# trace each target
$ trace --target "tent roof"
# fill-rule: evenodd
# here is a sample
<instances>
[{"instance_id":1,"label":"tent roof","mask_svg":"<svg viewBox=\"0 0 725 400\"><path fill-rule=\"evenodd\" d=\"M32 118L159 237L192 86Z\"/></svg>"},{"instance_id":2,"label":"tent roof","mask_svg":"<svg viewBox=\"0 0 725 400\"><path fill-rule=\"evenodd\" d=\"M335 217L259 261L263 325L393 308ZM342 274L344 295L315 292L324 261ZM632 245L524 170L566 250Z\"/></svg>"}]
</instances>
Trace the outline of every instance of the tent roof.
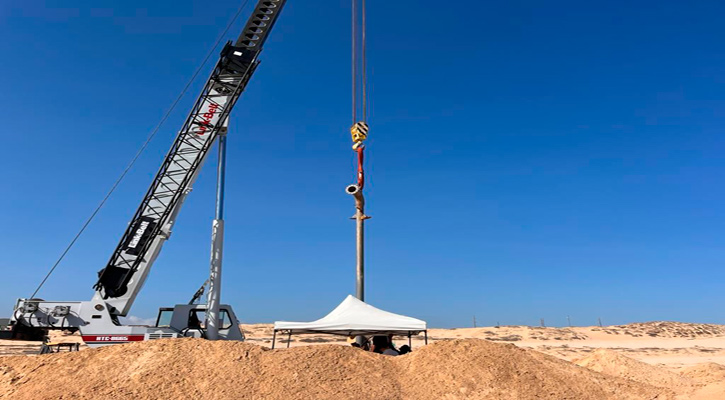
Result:
<instances>
[{"instance_id":1,"label":"tent roof","mask_svg":"<svg viewBox=\"0 0 725 400\"><path fill-rule=\"evenodd\" d=\"M275 331L288 331L292 333L324 333L351 336L370 334L397 333L416 334L427 329L425 321L381 310L363 302L349 294L344 301L324 317L312 322L298 322L276 321L274 325Z\"/></svg>"}]
</instances>

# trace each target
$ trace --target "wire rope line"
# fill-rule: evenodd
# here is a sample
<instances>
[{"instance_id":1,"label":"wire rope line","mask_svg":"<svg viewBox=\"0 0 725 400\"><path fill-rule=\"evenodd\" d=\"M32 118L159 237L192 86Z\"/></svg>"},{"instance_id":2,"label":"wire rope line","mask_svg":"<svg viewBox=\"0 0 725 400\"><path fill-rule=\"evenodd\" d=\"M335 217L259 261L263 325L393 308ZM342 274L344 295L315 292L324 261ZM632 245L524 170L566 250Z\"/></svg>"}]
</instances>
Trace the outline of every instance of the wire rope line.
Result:
<instances>
[{"instance_id":1,"label":"wire rope line","mask_svg":"<svg viewBox=\"0 0 725 400\"><path fill-rule=\"evenodd\" d=\"M249 0L245 0L224 30L220 35L190 79L156 126L151 132L143 144L112 186L103 199L90 216L85 222L81 228L53 265L44 278L29 298L34 298L39 291L79 238L98 213L139 158L186 93L212 55L231 27L237 20L239 16L247 4Z\"/></svg>"},{"instance_id":2,"label":"wire rope line","mask_svg":"<svg viewBox=\"0 0 725 400\"><path fill-rule=\"evenodd\" d=\"M362 121L367 122L367 81L366 38L366 0L361 0L361 70L362 80L361 84L362 100Z\"/></svg>"},{"instance_id":3,"label":"wire rope line","mask_svg":"<svg viewBox=\"0 0 725 400\"><path fill-rule=\"evenodd\" d=\"M357 0L351 0L352 2L351 39L352 43L351 50L352 48L351 62L352 72L351 70L352 92L352 123L357 122Z\"/></svg>"},{"instance_id":4,"label":"wire rope line","mask_svg":"<svg viewBox=\"0 0 725 400\"><path fill-rule=\"evenodd\" d=\"M363 121L367 121L367 105L368 101L367 86L367 68L366 23L366 0L351 0L352 11L351 36L351 45L352 55L351 59L352 101L352 119L353 124L358 122L358 116Z\"/></svg>"}]
</instances>

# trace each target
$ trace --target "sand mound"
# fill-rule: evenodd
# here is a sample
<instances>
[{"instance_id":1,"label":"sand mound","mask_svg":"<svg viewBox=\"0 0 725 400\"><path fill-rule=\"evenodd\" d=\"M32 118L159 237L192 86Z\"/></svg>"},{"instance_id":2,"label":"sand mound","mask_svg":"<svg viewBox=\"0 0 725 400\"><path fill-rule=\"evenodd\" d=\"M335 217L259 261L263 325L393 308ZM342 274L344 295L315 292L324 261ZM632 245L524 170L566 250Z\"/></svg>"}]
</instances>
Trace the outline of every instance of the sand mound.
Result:
<instances>
[{"instance_id":1,"label":"sand mound","mask_svg":"<svg viewBox=\"0 0 725 400\"><path fill-rule=\"evenodd\" d=\"M655 322L635 323L624 325L620 325L607 328L617 328L624 329L626 334L635 336L664 337L698 338L703 337L714 337L725 336L725 326L721 325L673 322L667 321L653 321Z\"/></svg>"},{"instance_id":2,"label":"sand mound","mask_svg":"<svg viewBox=\"0 0 725 400\"><path fill-rule=\"evenodd\" d=\"M407 356L394 359L403 368L405 378L404 398L419 399L452 399L456 398L499 399L632 399L667 398L668 391L659 391L650 386L598 374L578 367L568 362L537 352L520 348L512 344L500 344L474 339L439 342L423 348Z\"/></svg>"},{"instance_id":3,"label":"sand mound","mask_svg":"<svg viewBox=\"0 0 725 400\"><path fill-rule=\"evenodd\" d=\"M659 387L664 387L678 390L690 387L694 383L687 378L679 375L666 369L651 365L625 356L611 350L603 349L598 349L589 356L578 360L574 360L574 363L581 366L604 374L627 379Z\"/></svg>"},{"instance_id":4,"label":"sand mound","mask_svg":"<svg viewBox=\"0 0 725 400\"><path fill-rule=\"evenodd\" d=\"M577 332L570 328L555 328L533 327L528 327L528 338L535 340L584 340L588 338L584 333Z\"/></svg>"},{"instance_id":5,"label":"sand mound","mask_svg":"<svg viewBox=\"0 0 725 400\"><path fill-rule=\"evenodd\" d=\"M176 339L134 343L72 353L0 358L0 398L26 399L129 399L188 398L211 399L531 399L661 399L670 397L672 393L665 389L600 374L543 354L513 346L472 339L440 342L399 357L383 356L344 346L326 345L294 348L286 350L271 350L247 343L231 342L213 342L195 339Z\"/></svg>"},{"instance_id":6,"label":"sand mound","mask_svg":"<svg viewBox=\"0 0 725 400\"><path fill-rule=\"evenodd\" d=\"M515 342L523 340L554 340L559 341L582 340L588 339L586 335L569 328L553 328L518 326L502 326L493 328L489 327L479 328L463 328L448 330L437 332L435 338L443 339L444 338L452 339L457 338L479 338L494 341Z\"/></svg>"},{"instance_id":7,"label":"sand mound","mask_svg":"<svg viewBox=\"0 0 725 400\"><path fill-rule=\"evenodd\" d=\"M718 383L725 383L725 365L714 363L704 363L682 369L679 373L683 376L692 379L701 384Z\"/></svg>"},{"instance_id":8,"label":"sand mound","mask_svg":"<svg viewBox=\"0 0 725 400\"><path fill-rule=\"evenodd\" d=\"M687 398L689 400L703 400L722 399L725 392L725 366L717 363L704 363L682 369L679 373L683 376L692 379L700 388L691 393Z\"/></svg>"}]
</instances>

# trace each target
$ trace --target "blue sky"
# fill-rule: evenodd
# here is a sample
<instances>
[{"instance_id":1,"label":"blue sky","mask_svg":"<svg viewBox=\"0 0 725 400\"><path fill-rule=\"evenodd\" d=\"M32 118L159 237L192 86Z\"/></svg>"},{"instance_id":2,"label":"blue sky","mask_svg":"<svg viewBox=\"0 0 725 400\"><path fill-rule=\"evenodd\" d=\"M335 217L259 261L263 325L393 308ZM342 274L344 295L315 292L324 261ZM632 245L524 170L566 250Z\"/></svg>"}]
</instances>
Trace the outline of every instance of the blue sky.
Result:
<instances>
[{"instance_id":1,"label":"blue sky","mask_svg":"<svg viewBox=\"0 0 725 400\"><path fill-rule=\"evenodd\" d=\"M368 205L367 300L375 306L426 319L432 326L468 326L475 314L479 324L565 324L567 314L576 325L658 320L725 323L722 230L725 104L724 4L715 1L575 2L463 2L453 9L437 0L368 1L371 135L367 151ZM15 298L28 296L172 103L238 7L240 1L129 1L123 3L103 1L29 1L0 4L0 106L5 112L4 150L0 162L0 244L0 314L9 315ZM305 320L318 318L354 290L354 230L352 201L343 190L354 178L349 132L349 2L289 2L262 53L262 63L232 115L228 151L224 301L233 305L242 321ZM42 290L39 296L54 300L84 300L130 219L204 80L197 81L115 194ZM131 314L153 318L158 307L186 302L207 276L216 162L209 159ZM246 20L251 4L229 34L231 40Z\"/></svg>"}]
</instances>

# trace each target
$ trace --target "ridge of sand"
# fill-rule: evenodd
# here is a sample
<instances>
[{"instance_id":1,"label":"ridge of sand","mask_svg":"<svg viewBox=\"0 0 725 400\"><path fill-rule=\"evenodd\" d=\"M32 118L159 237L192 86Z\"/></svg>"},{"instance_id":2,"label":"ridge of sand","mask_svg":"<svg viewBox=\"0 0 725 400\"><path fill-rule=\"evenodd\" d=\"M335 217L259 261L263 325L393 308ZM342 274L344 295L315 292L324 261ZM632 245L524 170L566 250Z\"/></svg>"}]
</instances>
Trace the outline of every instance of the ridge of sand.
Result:
<instances>
[{"instance_id":1,"label":"ridge of sand","mask_svg":"<svg viewBox=\"0 0 725 400\"><path fill-rule=\"evenodd\" d=\"M549 390L563 398L597 398L580 394L583 389L568 368L584 369L564 361L564 371L539 352L565 360L589 360L590 373L609 378L609 382L627 382L641 385L625 388L620 397L609 397L610 383L591 391L603 398L649 398L653 385L663 392L658 399L670 398L673 391L681 399L725 399L725 338L723 325L701 324L657 321L616 326L556 328L551 327L509 326L429 330L430 347L423 347L423 335L412 338L414 353L388 361L347 353L336 353L350 350L345 338L327 335L296 335L292 337L291 349L271 352L260 350L246 358L248 365L257 364L259 371L250 371L236 364L213 358L236 354L239 348L215 347L185 347L186 356L160 354L160 349L126 350L125 357L102 348L110 361L99 361L98 356L77 359L80 364L89 364L95 368L83 367L83 375L76 375L54 364L52 368L27 364L30 369L38 368L39 374L13 362L0 357L0 398L35 398L23 379L46 383L46 375L58 374L72 376L84 387L88 375L97 387L110 386L92 375L102 370L122 383L111 383L110 398L134 398L132 386L149 384L163 387L160 371L170 371L170 382L185 378L200 382L189 386L178 384L194 397L205 398L214 385L226 385L222 380L208 381L206 375L194 372L202 369L237 368L230 382L239 389L232 395L219 388L222 398L247 398L239 392L265 393L266 398L380 398L508 398L556 398L536 392ZM242 325L248 339L247 345L271 346L272 324ZM486 339L491 344L511 343L524 350L527 359L521 361L513 350L498 354L495 349L484 345L449 347L454 343L480 343L459 339ZM40 344L31 342L0 341L0 355L36 352ZM277 392L271 376L282 379L289 388L283 393ZM509 358L529 367L514 370L508 363ZM87 394L81 394L79 398L92 398L99 391L94 385ZM127 362L137 363L135 369L125 369L115 366ZM281 364L288 364L297 377L281 371ZM278 335L278 347L286 348L286 337ZM81 339L76 334L55 339L66 341ZM304 377L306 370L314 371L323 378ZM561 384L563 380L575 388L567 393ZM607 349L611 352L594 357L596 349ZM69 380L52 378L61 385L71 385ZM320 363L329 363L333 370L317 368ZM239 374L253 376L248 381L237 379ZM397 346L406 343L408 338L396 338ZM144 398L159 397L149 389ZM303 384L308 386L296 392L291 389ZM37 360L37 356L22 356L16 358ZM584 381L589 382L593 375L586 375ZM205 357L212 357L212 361L201 361ZM98 350L82 350L93 354ZM57 398L65 392L56 391Z\"/></svg>"},{"instance_id":2,"label":"ridge of sand","mask_svg":"<svg viewBox=\"0 0 725 400\"><path fill-rule=\"evenodd\" d=\"M119 345L73 353L18 357L0 357L0 399L11 398L55 399L59 398L90 399L150 399L165 398L234 399L413 399L421 400L458 399L666 399L675 396L670 390L598 373L550 356L511 345L475 339L443 341L418 349L408 355L396 357L384 356L345 346L327 345L298 347L287 350L271 350L247 343L231 342L214 342L197 339L169 339Z\"/></svg>"},{"instance_id":3,"label":"ridge of sand","mask_svg":"<svg viewBox=\"0 0 725 400\"><path fill-rule=\"evenodd\" d=\"M725 366L717 363L703 363L681 369L680 373L681 375L702 384L717 383L725 383Z\"/></svg>"},{"instance_id":4,"label":"ridge of sand","mask_svg":"<svg viewBox=\"0 0 725 400\"><path fill-rule=\"evenodd\" d=\"M681 375L691 379L696 382L699 388L690 395L682 398L689 400L708 400L725 398L725 366L714 363L704 363L685 368L680 371Z\"/></svg>"},{"instance_id":5,"label":"ridge of sand","mask_svg":"<svg viewBox=\"0 0 725 400\"><path fill-rule=\"evenodd\" d=\"M632 323L624 325L616 325L611 327L603 328L603 330L620 328L625 334L637 337L645 336L654 337L677 338L689 338L720 337L725 336L725 326L713 324L687 323L668 321L650 321L652 322Z\"/></svg>"},{"instance_id":6,"label":"ridge of sand","mask_svg":"<svg viewBox=\"0 0 725 400\"><path fill-rule=\"evenodd\" d=\"M589 356L573 361L577 365L605 374L635 381L659 387L666 387L681 391L690 389L694 383L692 380L666 369L652 365L630 358L608 349L598 349Z\"/></svg>"},{"instance_id":7,"label":"ridge of sand","mask_svg":"<svg viewBox=\"0 0 725 400\"><path fill-rule=\"evenodd\" d=\"M639 399L670 398L672 391L597 373L545 354L508 344L502 344L473 339L444 341L422 348L406 357L397 358L408 373L405 378L415 391L405 393L405 398L418 399L439 399L452 398L451 383L455 383L462 398L490 399L527 399L531 398L572 399Z\"/></svg>"},{"instance_id":8,"label":"ridge of sand","mask_svg":"<svg viewBox=\"0 0 725 400\"><path fill-rule=\"evenodd\" d=\"M685 368L677 374L665 367L655 366L632 359L610 350L600 349L589 356L573 362L579 365L609 376L617 377L657 387L670 389L677 394L677 399L684 400L707 400L722 399L725 392L725 366L714 363L705 363Z\"/></svg>"},{"instance_id":9,"label":"ridge of sand","mask_svg":"<svg viewBox=\"0 0 725 400\"><path fill-rule=\"evenodd\" d=\"M625 325L598 327L567 327L563 328L520 326L504 326L446 329L431 328L428 332L429 344L442 340L476 338L505 343L512 343L520 347L529 348L570 361L587 356L599 348L606 348L651 364L665 364L670 367L680 367L693 365L705 362L713 362L725 365L725 336L719 336L721 332L725 332L725 325L720 325L656 321ZM241 325L249 342L271 347L272 337L272 324L267 324ZM347 345L346 338L322 334L312 335L293 335L290 345L294 347L329 343L334 344ZM413 348L421 347L424 343L423 335L412 337ZM283 335L277 335L277 347L287 347L287 337ZM407 344L407 338L396 338L396 345Z\"/></svg>"}]
</instances>

